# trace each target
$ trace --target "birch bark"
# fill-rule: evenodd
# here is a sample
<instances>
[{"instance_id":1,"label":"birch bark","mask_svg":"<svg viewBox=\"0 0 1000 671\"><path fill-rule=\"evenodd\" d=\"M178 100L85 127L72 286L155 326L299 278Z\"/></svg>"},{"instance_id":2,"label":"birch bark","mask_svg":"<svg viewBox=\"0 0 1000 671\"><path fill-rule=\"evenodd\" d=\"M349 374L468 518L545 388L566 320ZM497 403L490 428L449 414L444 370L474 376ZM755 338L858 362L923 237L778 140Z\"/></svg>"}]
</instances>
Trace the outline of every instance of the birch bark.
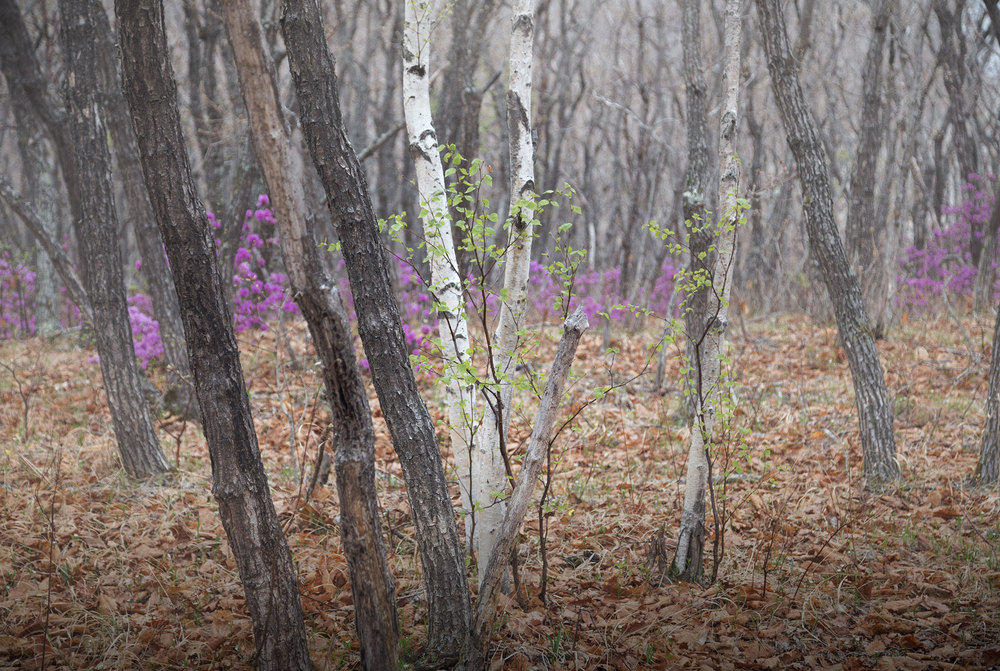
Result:
<instances>
[{"instance_id":1,"label":"birch bark","mask_svg":"<svg viewBox=\"0 0 1000 671\"><path fill-rule=\"evenodd\" d=\"M479 467L473 461L471 452L475 412L474 390L466 367L470 363L468 326L463 299L463 290L454 243L443 168L431 112L429 85L431 30L437 3L405 0L405 24L403 38L403 104L410 151L415 167L422 224L431 273L432 291L438 311L440 343L446 366L446 401L451 440L461 496L460 513L465 519L466 543L471 548L475 519L472 503L472 482Z\"/></svg>"},{"instance_id":2,"label":"birch bark","mask_svg":"<svg viewBox=\"0 0 1000 671\"><path fill-rule=\"evenodd\" d=\"M473 486L477 513L476 544L480 585L485 577L486 562L492 553L505 512L506 471L504 453L513 395L512 383L520 341L519 331L523 328L534 221L532 206L535 198L534 153L530 122L534 20L534 0L515 0L513 5L507 102L511 184L508 242L504 268L504 300L501 304L499 322L494 339L491 376L494 383L486 389L486 407L483 426L477 441L475 459L483 465Z\"/></svg>"},{"instance_id":3,"label":"birch bark","mask_svg":"<svg viewBox=\"0 0 1000 671\"><path fill-rule=\"evenodd\" d=\"M683 510L673 570L682 579L694 581L700 579L702 571L702 553L705 537L704 519L706 494L711 473L711 448L715 417L722 390L720 386L721 364L725 351L735 246L739 214L736 201L739 182L739 163L736 156L735 139L738 116L738 88L741 65L741 21L738 0L727 0L725 22L725 96L720 126L719 161L720 168L719 193L721 217L716 236L716 256L713 267L711 289L708 293L705 325L694 346L688 349L696 356L692 366L695 379L695 394L696 414L691 433Z\"/></svg>"}]
</instances>

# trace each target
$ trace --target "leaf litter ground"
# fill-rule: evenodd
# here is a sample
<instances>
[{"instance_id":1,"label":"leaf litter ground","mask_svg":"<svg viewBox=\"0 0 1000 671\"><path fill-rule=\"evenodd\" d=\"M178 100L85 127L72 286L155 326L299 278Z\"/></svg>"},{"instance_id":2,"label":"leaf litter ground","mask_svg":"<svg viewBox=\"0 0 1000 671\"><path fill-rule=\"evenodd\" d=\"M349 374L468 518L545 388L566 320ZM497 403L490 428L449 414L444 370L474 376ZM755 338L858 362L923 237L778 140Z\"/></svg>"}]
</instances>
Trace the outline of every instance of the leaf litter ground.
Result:
<instances>
[{"instance_id":1,"label":"leaf litter ground","mask_svg":"<svg viewBox=\"0 0 1000 671\"><path fill-rule=\"evenodd\" d=\"M745 448L732 438L717 448L715 494L726 507L724 552L714 584L652 583L650 545L662 528L668 554L679 517L687 443L679 383L654 391L649 335L612 337L613 354L602 349L599 333L585 336L561 418L583 408L554 444L546 507L529 513L518 548L522 600L504 597L492 662L494 669L985 669L1000 664L1000 503L997 490L969 489L982 427L991 327L988 318L910 323L878 343L896 413L897 444L903 477L897 490L873 494L862 487L856 416L847 365L832 327L789 317L744 324L732 350L733 437L742 430ZM249 668L254 648L240 584L212 496L208 450L196 426L166 415L159 420L161 441L178 470L158 482L133 483L121 473L97 368L72 339L0 341L0 506L0 668ZM358 668L352 601L339 537L337 496L331 485L317 487L307 506L303 500L328 418L301 328L291 328L291 348L268 334L242 345L261 448L277 508L296 560L313 660L322 669ZM425 601L404 484L374 395L370 396L377 429L378 487L400 613L403 657L415 658L425 634ZM530 430L534 404L529 391L514 420L511 443L515 464ZM544 374L559 332L553 327L530 352L531 369ZM447 434L433 378L425 373L423 382L443 440ZM541 594L540 524L545 531L545 592ZM705 566L710 575L713 525L710 517ZM595 402L594 389L629 382ZM679 363L670 361L666 380L678 380Z\"/></svg>"}]
</instances>

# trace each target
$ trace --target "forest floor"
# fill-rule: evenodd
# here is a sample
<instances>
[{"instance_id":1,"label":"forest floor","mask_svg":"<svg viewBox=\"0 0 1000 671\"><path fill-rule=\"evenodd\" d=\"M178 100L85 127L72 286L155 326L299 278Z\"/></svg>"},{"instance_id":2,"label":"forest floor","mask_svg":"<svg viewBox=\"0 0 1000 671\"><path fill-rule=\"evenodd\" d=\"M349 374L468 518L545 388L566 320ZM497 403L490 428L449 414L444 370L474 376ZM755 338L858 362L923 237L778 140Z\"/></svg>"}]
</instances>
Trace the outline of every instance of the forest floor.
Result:
<instances>
[{"instance_id":1,"label":"forest floor","mask_svg":"<svg viewBox=\"0 0 1000 671\"><path fill-rule=\"evenodd\" d=\"M678 524L689 431L680 416L679 384L659 394L653 387L652 335L613 336L614 355L602 350L600 332L585 335L557 424L589 402L554 442L546 510L530 512L518 548L523 601L502 597L503 618L494 636L493 669L983 669L1000 664L1000 495L967 486L977 458L990 356L992 316L957 320L911 320L878 343L893 400L901 481L895 490L872 494L863 487L857 422L849 371L833 327L792 316L736 324L731 366L732 430L716 451L716 500L726 503L723 552L712 583L712 536L706 545L706 583L651 583L650 546L662 528L669 555ZM157 482L132 483L119 466L98 368L72 336L0 343L0 668L137 669L244 668L252 666L254 649L243 595L213 499L208 452L197 426L167 415L158 421L162 442L177 471ZM302 504L327 417L314 365L291 366L287 351L268 334L242 344L259 438L275 501L296 561L313 659L319 669L359 668L359 658L332 481ZM412 659L424 639L426 605L400 469L374 396L380 501L396 585L404 656ZM515 418L511 447L517 455L529 431L535 401L525 393L525 406ZM529 357L543 376L560 330L552 325ZM673 345L666 379L677 380L679 365ZM427 396L437 418L444 416L436 390ZM304 361L304 336L296 329L291 340ZM594 389L628 381L597 401Z\"/></svg>"}]
</instances>

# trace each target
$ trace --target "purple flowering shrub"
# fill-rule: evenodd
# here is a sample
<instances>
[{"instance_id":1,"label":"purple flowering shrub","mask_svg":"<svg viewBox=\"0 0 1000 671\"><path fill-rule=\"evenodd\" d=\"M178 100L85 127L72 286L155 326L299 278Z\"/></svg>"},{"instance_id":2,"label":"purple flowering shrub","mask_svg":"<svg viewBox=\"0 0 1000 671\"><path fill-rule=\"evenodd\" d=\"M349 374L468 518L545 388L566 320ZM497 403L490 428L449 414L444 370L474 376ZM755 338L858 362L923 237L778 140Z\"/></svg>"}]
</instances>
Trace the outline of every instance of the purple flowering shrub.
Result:
<instances>
[{"instance_id":1,"label":"purple flowering shrub","mask_svg":"<svg viewBox=\"0 0 1000 671\"><path fill-rule=\"evenodd\" d=\"M927 307L946 292L953 297L967 297L971 295L977 270L972 261L969 247L972 235L982 238L981 229L989 219L994 205L993 174L986 177L973 174L962 188L964 199L959 205L944 205L941 212L951 220L945 229L934 231L923 250L911 245L904 252L897 280L900 288L898 302L918 309ZM997 267L995 258L991 262L993 269ZM1000 287L994 287L995 295Z\"/></svg>"},{"instance_id":2,"label":"purple flowering shrub","mask_svg":"<svg viewBox=\"0 0 1000 671\"><path fill-rule=\"evenodd\" d=\"M611 268L601 271L590 269L567 274L560 264L545 265L535 261L531 262L529 280L529 301L537 316L544 322L551 317L562 318L565 313L572 313L580 305L592 323L596 323L599 316L605 314L614 323L622 323L635 311L630 305L643 306L653 313L664 317L671 308L669 304L679 268L674 265L674 259L668 257L663 262L652 290L642 287L634 290L632 296L626 296L621 285L621 269ZM570 296L567 309L563 310L566 294Z\"/></svg>"},{"instance_id":3,"label":"purple flowering shrub","mask_svg":"<svg viewBox=\"0 0 1000 671\"><path fill-rule=\"evenodd\" d=\"M135 353L142 367L146 368L152 360L162 358L164 354L164 350L160 335L157 321L151 317L152 311L150 300L145 294L138 293L128 297L128 312L133 338Z\"/></svg>"},{"instance_id":4,"label":"purple flowering shrub","mask_svg":"<svg viewBox=\"0 0 1000 671\"><path fill-rule=\"evenodd\" d=\"M0 253L0 338L12 338L21 335L28 335L35 333L35 317L34 302L36 274L25 264L16 259L10 250L4 248Z\"/></svg>"},{"instance_id":5,"label":"purple flowering shrub","mask_svg":"<svg viewBox=\"0 0 1000 671\"><path fill-rule=\"evenodd\" d=\"M266 331L268 327L267 321L282 312L297 314L299 310L287 293L287 277L282 273L270 270L267 266L267 259L264 253L277 246L277 238L262 239L254 229L262 223L275 223L267 194L261 194L258 199L256 208L246 212L238 248L234 257L232 272L234 329L238 333L253 329ZM217 221L213 213L207 212L209 223L215 231L221 230L221 222ZM221 240L216 238L217 249L221 245Z\"/></svg>"}]
</instances>

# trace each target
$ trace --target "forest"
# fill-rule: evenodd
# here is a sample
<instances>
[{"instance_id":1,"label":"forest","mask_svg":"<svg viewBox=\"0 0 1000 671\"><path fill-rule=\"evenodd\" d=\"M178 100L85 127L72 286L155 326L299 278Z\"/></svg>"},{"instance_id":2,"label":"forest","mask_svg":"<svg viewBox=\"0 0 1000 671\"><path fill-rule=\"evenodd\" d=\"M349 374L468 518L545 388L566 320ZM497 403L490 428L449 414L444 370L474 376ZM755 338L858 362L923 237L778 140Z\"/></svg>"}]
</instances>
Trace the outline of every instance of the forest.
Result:
<instances>
[{"instance_id":1,"label":"forest","mask_svg":"<svg viewBox=\"0 0 1000 671\"><path fill-rule=\"evenodd\" d=\"M1000 665L1000 5L999 0L183 0L0 0L0 669L514 669L990 669Z\"/></svg>"}]
</instances>

